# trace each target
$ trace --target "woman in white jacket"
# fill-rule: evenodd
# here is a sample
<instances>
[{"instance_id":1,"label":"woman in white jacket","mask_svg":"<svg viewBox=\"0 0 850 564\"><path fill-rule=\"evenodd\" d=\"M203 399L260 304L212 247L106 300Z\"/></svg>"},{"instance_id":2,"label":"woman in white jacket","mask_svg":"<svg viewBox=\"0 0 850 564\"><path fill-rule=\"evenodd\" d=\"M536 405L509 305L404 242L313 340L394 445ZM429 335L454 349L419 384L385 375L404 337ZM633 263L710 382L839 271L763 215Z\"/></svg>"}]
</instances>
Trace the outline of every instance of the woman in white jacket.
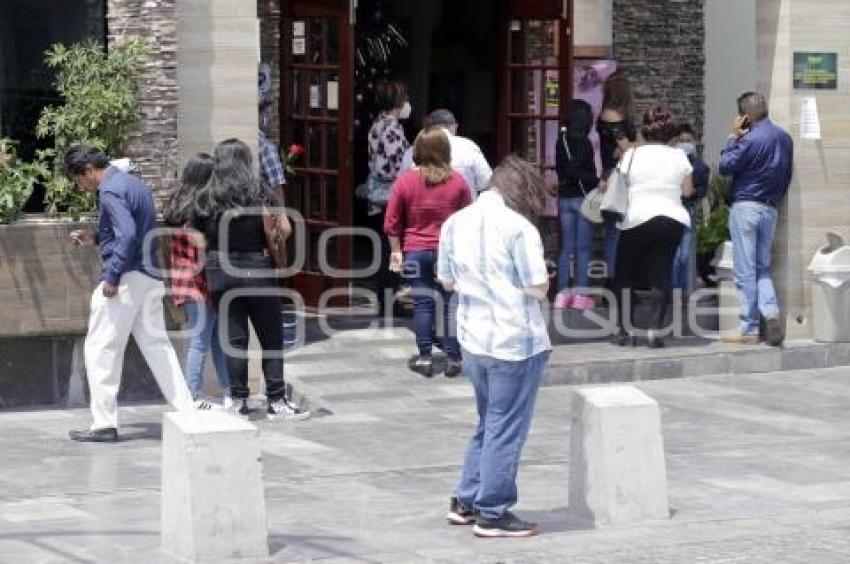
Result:
<instances>
[{"instance_id":1,"label":"woman in white jacket","mask_svg":"<svg viewBox=\"0 0 850 564\"><path fill-rule=\"evenodd\" d=\"M620 226L621 232L617 255L617 266L614 285L619 303L618 311L619 331L614 343L621 345L636 344L633 314L636 297L635 291L648 283L650 290L650 312L647 328L647 340L650 347L656 348L664 345L661 329L666 314L671 285L671 269L676 250L686 227L690 226L689 214L682 204L682 198L693 194L692 167L683 151L669 145L679 131L669 111L658 105L644 114L641 130L642 144L626 152L620 163L621 174L628 175L629 195L628 211Z\"/></svg>"}]
</instances>

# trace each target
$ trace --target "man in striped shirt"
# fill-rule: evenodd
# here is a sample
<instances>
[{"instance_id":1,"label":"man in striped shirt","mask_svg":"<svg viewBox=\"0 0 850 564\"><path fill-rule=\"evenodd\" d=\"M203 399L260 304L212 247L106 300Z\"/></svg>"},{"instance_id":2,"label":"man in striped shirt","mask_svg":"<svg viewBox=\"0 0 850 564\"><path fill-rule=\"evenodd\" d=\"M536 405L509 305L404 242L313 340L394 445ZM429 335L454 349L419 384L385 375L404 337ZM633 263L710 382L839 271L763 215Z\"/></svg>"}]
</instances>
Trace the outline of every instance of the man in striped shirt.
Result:
<instances>
[{"instance_id":1,"label":"man in striped shirt","mask_svg":"<svg viewBox=\"0 0 850 564\"><path fill-rule=\"evenodd\" d=\"M441 230L437 277L447 290L458 293L457 336L463 350L463 369L474 387L479 421L466 455L462 477L451 503L448 519L453 524L474 524L474 534L485 537L522 537L537 534L537 526L520 520L509 510L517 501L516 477L521 451L529 430L538 389L551 349L541 305L546 298L549 282L540 235L531 221L542 213L547 193L544 180L535 166L511 155L494 171L489 189L472 205L450 217Z\"/></svg>"}]
</instances>

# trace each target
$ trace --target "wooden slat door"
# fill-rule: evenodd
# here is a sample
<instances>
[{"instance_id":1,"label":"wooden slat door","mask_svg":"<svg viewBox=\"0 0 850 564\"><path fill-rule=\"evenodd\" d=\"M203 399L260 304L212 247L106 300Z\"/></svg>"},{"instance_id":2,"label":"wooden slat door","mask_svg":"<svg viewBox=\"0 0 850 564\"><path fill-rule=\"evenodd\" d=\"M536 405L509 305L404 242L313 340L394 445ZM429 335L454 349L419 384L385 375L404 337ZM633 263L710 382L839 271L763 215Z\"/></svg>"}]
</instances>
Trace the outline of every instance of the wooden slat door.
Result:
<instances>
[{"instance_id":1,"label":"wooden slat door","mask_svg":"<svg viewBox=\"0 0 850 564\"><path fill-rule=\"evenodd\" d=\"M503 25L502 64L500 71L500 104L498 135L499 158L514 152L540 166L550 185L556 185L554 144L572 92L572 0L509 0Z\"/></svg>"},{"instance_id":2,"label":"wooden slat door","mask_svg":"<svg viewBox=\"0 0 850 564\"><path fill-rule=\"evenodd\" d=\"M303 237L293 237L291 256L297 256L295 245L302 246L304 260L302 270L292 280L293 289L301 294L307 306L316 306L327 289L345 287L350 282L322 267L321 256L326 257L326 265L344 271L351 267L352 245L350 236L338 235L322 240L322 234L331 229L352 227L353 187L352 156L353 132L353 61L354 35L351 17L353 0L292 0L285 3L282 22L281 117L281 136L286 148L295 142L305 148L305 153L296 164L296 177L288 181L285 191L287 206L300 212L304 219Z\"/></svg>"}]
</instances>

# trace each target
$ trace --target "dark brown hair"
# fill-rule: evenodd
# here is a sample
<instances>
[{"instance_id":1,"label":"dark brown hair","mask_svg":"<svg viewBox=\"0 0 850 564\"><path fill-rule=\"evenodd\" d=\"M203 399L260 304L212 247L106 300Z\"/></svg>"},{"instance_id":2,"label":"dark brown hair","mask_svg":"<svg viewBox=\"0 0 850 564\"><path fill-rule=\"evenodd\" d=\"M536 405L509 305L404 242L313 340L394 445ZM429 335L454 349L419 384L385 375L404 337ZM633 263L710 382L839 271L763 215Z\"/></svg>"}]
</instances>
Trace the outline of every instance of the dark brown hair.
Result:
<instances>
[{"instance_id":1,"label":"dark brown hair","mask_svg":"<svg viewBox=\"0 0 850 564\"><path fill-rule=\"evenodd\" d=\"M418 135L414 143L413 154L414 163L419 167L426 184L431 185L436 185L444 183L451 177L453 172L450 165L451 159L451 149L448 138L440 126L432 126L422 130Z\"/></svg>"},{"instance_id":2,"label":"dark brown hair","mask_svg":"<svg viewBox=\"0 0 850 564\"><path fill-rule=\"evenodd\" d=\"M490 186L496 189L503 198L507 206L533 223L541 216L544 210L547 196L552 195L547 187L545 180L538 167L515 155L509 155L495 169L490 181Z\"/></svg>"},{"instance_id":3,"label":"dark brown hair","mask_svg":"<svg viewBox=\"0 0 850 564\"><path fill-rule=\"evenodd\" d=\"M641 130L641 135L646 142L656 142L664 144L668 143L679 134L679 128L676 124L670 111L662 106L658 105L653 107L644 114Z\"/></svg>"},{"instance_id":4,"label":"dark brown hair","mask_svg":"<svg viewBox=\"0 0 850 564\"><path fill-rule=\"evenodd\" d=\"M631 87L629 82L624 73L617 71L610 75L605 81L603 91L603 109L612 109L617 111L622 115L624 119L629 120L633 119L634 105Z\"/></svg>"},{"instance_id":5,"label":"dark brown hair","mask_svg":"<svg viewBox=\"0 0 850 564\"><path fill-rule=\"evenodd\" d=\"M400 82L384 82L377 85L375 89L375 101L379 110L386 112L402 107L408 99L408 93L406 85Z\"/></svg>"}]
</instances>

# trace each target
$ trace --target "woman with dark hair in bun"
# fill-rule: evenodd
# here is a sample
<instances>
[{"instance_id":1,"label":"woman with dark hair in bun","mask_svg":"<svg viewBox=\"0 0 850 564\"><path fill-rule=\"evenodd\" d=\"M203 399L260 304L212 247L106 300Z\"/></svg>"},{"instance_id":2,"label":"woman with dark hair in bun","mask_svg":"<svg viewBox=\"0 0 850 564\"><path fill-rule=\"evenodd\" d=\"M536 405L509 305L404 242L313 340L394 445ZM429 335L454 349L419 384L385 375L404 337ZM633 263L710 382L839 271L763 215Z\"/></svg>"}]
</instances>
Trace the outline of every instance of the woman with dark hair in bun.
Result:
<instances>
[{"instance_id":1,"label":"woman with dark hair in bun","mask_svg":"<svg viewBox=\"0 0 850 564\"><path fill-rule=\"evenodd\" d=\"M614 286L619 304L618 310L619 332L614 342L620 345L635 344L633 312L636 299L635 290L648 280L650 288L650 312L647 335L648 345L654 348L663 346L661 328L665 318L671 283L671 268L675 253L686 227L690 226L689 214L682 204L682 197L689 198L694 192L691 174L693 169L684 152L669 144L679 133L670 111L657 106L645 113L640 131L642 143L624 154L620 168L628 176L629 204L625 218L619 225L621 232L617 252L617 266Z\"/></svg>"}]
</instances>

